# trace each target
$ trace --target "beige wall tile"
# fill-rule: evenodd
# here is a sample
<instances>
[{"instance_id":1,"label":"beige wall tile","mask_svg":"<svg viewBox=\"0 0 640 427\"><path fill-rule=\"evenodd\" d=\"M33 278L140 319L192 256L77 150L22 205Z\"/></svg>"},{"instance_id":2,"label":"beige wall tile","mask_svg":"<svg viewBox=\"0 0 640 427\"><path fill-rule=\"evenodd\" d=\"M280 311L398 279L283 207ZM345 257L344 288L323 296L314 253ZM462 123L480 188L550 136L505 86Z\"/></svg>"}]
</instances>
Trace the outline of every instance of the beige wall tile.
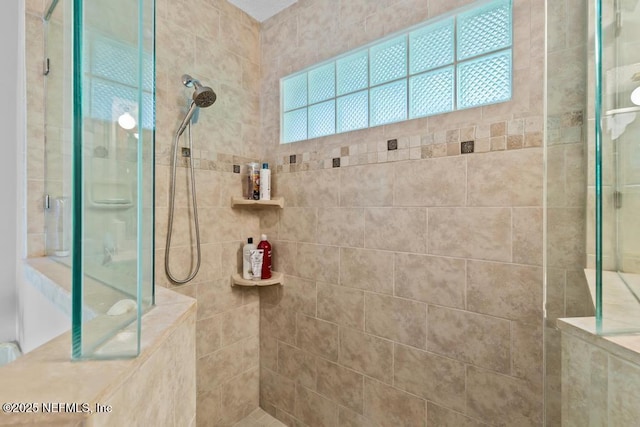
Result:
<instances>
[{"instance_id":1,"label":"beige wall tile","mask_svg":"<svg viewBox=\"0 0 640 427\"><path fill-rule=\"evenodd\" d=\"M445 426L468 427L484 427L489 426L486 424L468 417L462 414L437 405L431 402L427 402L427 426Z\"/></svg>"},{"instance_id":2,"label":"beige wall tile","mask_svg":"<svg viewBox=\"0 0 640 427\"><path fill-rule=\"evenodd\" d=\"M640 367L626 362L616 357L611 357L609 365L609 395L608 422L612 425L633 425L640 417L639 393L640 383ZM592 387L598 387L600 384L592 384Z\"/></svg>"},{"instance_id":3,"label":"beige wall tile","mask_svg":"<svg viewBox=\"0 0 640 427\"><path fill-rule=\"evenodd\" d=\"M465 286L466 282L465 271L465 261L460 259L400 253L396 253L394 258L395 288L395 295L401 297L417 300L433 304L459 308L464 308L465 300Z\"/></svg>"},{"instance_id":4,"label":"beige wall tile","mask_svg":"<svg viewBox=\"0 0 640 427\"><path fill-rule=\"evenodd\" d=\"M462 184L466 181L466 158L459 156L440 159L430 159L413 162L395 163L394 168L395 177L394 192L394 206L464 206L466 195L466 185Z\"/></svg>"},{"instance_id":5,"label":"beige wall tile","mask_svg":"<svg viewBox=\"0 0 640 427\"><path fill-rule=\"evenodd\" d=\"M393 342L347 328L341 328L340 333L340 345L338 362L342 365L362 373L386 383L391 384L393 380Z\"/></svg>"},{"instance_id":6,"label":"beige wall tile","mask_svg":"<svg viewBox=\"0 0 640 427\"><path fill-rule=\"evenodd\" d=\"M371 379L365 377L364 396L364 416L374 424L387 427L406 426L419 426L424 425L426 418L426 401L392 387Z\"/></svg>"},{"instance_id":7,"label":"beige wall tile","mask_svg":"<svg viewBox=\"0 0 640 427\"><path fill-rule=\"evenodd\" d=\"M277 339L293 345L296 343L296 314L295 310L288 308L287 309L275 306L265 304L261 306L260 335L262 340L269 338Z\"/></svg>"},{"instance_id":8,"label":"beige wall tile","mask_svg":"<svg viewBox=\"0 0 640 427\"><path fill-rule=\"evenodd\" d=\"M329 399L358 413L362 413L363 409L363 385L364 377L360 374L331 362L318 358L317 361L317 391Z\"/></svg>"},{"instance_id":9,"label":"beige wall tile","mask_svg":"<svg viewBox=\"0 0 640 427\"><path fill-rule=\"evenodd\" d=\"M471 416L490 424L494 424L525 426L538 426L541 422L541 416L542 396L534 392L525 381L470 366L467 370L467 413Z\"/></svg>"},{"instance_id":10,"label":"beige wall tile","mask_svg":"<svg viewBox=\"0 0 640 427\"><path fill-rule=\"evenodd\" d=\"M196 291L196 297L198 300L198 319L204 319L209 318L214 315L239 307L242 303L243 293L243 289L233 288L229 287L229 278L227 278L199 283L195 285Z\"/></svg>"},{"instance_id":11,"label":"beige wall tile","mask_svg":"<svg viewBox=\"0 0 640 427\"><path fill-rule=\"evenodd\" d=\"M510 326L509 321L459 310L455 310L436 306L429 306L428 313L428 321L429 325L427 349L432 352L503 373L510 374Z\"/></svg>"},{"instance_id":12,"label":"beige wall tile","mask_svg":"<svg viewBox=\"0 0 640 427\"><path fill-rule=\"evenodd\" d=\"M535 324L542 316L542 287L543 272L540 267L536 267L477 261L468 261L467 268L467 308L471 311Z\"/></svg>"},{"instance_id":13,"label":"beige wall tile","mask_svg":"<svg viewBox=\"0 0 640 427\"><path fill-rule=\"evenodd\" d=\"M339 343L338 326L334 324L314 318L299 314L297 317L297 328L296 343L300 349L322 356L330 360L336 361L338 357L338 349Z\"/></svg>"},{"instance_id":14,"label":"beige wall tile","mask_svg":"<svg viewBox=\"0 0 640 427\"><path fill-rule=\"evenodd\" d=\"M336 427L338 411L338 406L334 403L320 395L301 386L296 386L296 393L295 416L308 425L323 427Z\"/></svg>"},{"instance_id":15,"label":"beige wall tile","mask_svg":"<svg viewBox=\"0 0 640 427\"><path fill-rule=\"evenodd\" d=\"M198 388L198 392L212 390L223 385L227 381L238 374L242 373L244 366L242 342L238 342L201 358L197 362Z\"/></svg>"},{"instance_id":16,"label":"beige wall tile","mask_svg":"<svg viewBox=\"0 0 640 427\"><path fill-rule=\"evenodd\" d=\"M527 324L519 322L511 322L512 346L512 375L527 380L533 389L542 390L543 386L543 374L544 370L542 365L543 359L543 336L542 327L539 323Z\"/></svg>"},{"instance_id":17,"label":"beige wall tile","mask_svg":"<svg viewBox=\"0 0 640 427\"><path fill-rule=\"evenodd\" d=\"M335 207L339 205L339 191L336 190L340 187L340 176L337 170L321 170L310 172L302 172L297 175L292 185L300 187L298 191L299 206L304 207Z\"/></svg>"},{"instance_id":18,"label":"beige wall tile","mask_svg":"<svg viewBox=\"0 0 640 427\"><path fill-rule=\"evenodd\" d=\"M253 369L232 379L222 387L221 400L221 423L231 425L241 420L248 415L259 406L259 393L247 394L247 390L259 390L259 369Z\"/></svg>"},{"instance_id":19,"label":"beige wall tile","mask_svg":"<svg viewBox=\"0 0 640 427\"><path fill-rule=\"evenodd\" d=\"M547 239L547 257L550 267L565 268L575 268L575 266L584 266L585 248L585 241L584 224L580 219L583 212L581 208L549 208L547 214L547 227L549 231Z\"/></svg>"},{"instance_id":20,"label":"beige wall tile","mask_svg":"<svg viewBox=\"0 0 640 427\"><path fill-rule=\"evenodd\" d=\"M310 279L323 281L329 283L338 283L339 275L339 248L331 246L308 244L299 243L296 256L297 264L296 270L299 276Z\"/></svg>"},{"instance_id":21,"label":"beige wall tile","mask_svg":"<svg viewBox=\"0 0 640 427\"><path fill-rule=\"evenodd\" d=\"M391 253L382 251L363 249L340 248L340 284L344 286L382 293L393 294L393 257Z\"/></svg>"},{"instance_id":22,"label":"beige wall tile","mask_svg":"<svg viewBox=\"0 0 640 427\"><path fill-rule=\"evenodd\" d=\"M541 149L527 149L496 153L479 154L468 157L467 173L468 193L467 199L470 206L542 206L542 182L543 166ZM506 164L510 165L509 169L502 166Z\"/></svg>"},{"instance_id":23,"label":"beige wall tile","mask_svg":"<svg viewBox=\"0 0 640 427\"><path fill-rule=\"evenodd\" d=\"M365 298L365 316L366 320L365 331L372 334L398 342L424 349L426 348L426 334L427 330L426 313L427 309L426 304L409 300L388 296L366 293Z\"/></svg>"},{"instance_id":24,"label":"beige wall tile","mask_svg":"<svg viewBox=\"0 0 640 427\"><path fill-rule=\"evenodd\" d=\"M221 333L222 345L228 345L245 338L259 335L259 319L260 313L259 306L259 302L245 305L222 314L221 319L222 324Z\"/></svg>"},{"instance_id":25,"label":"beige wall tile","mask_svg":"<svg viewBox=\"0 0 640 427\"><path fill-rule=\"evenodd\" d=\"M282 375L301 384L310 389L315 390L316 386L317 371L316 366L316 357L295 347L289 345L280 341L278 344L277 372Z\"/></svg>"},{"instance_id":26,"label":"beige wall tile","mask_svg":"<svg viewBox=\"0 0 640 427\"><path fill-rule=\"evenodd\" d=\"M318 305L317 309L319 318L344 326L362 330L364 329L364 292L359 290L350 289L343 286L337 286L321 283L317 283L318 301Z\"/></svg>"},{"instance_id":27,"label":"beige wall tile","mask_svg":"<svg viewBox=\"0 0 640 427\"><path fill-rule=\"evenodd\" d=\"M262 408L266 404L271 404L290 413L294 412L296 396L296 389L295 382L268 369L260 369L260 405Z\"/></svg>"},{"instance_id":28,"label":"beige wall tile","mask_svg":"<svg viewBox=\"0 0 640 427\"><path fill-rule=\"evenodd\" d=\"M339 407L338 426L343 427L366 427L370 425L370 421L365 418L364 416L343 407Z\"/></svg>"},{"instance_id":29,"label":"beige wall tile","mask_svg":"<svg viewBox=\"0 0 640 427\"><path fill-rule=\"evenodd\" d=\"M396 344L394 348L394 386L403 390L452 409L465 412L465 367L464 363L413 348Z\"/></svg>"},{"instance_id":30,"label":"beige wall tile","mask_svg":"<svg viewBox=\"0 0 640 427\"><path fill-rule=\"evenodd\" d=\"M260 289L260 300L263 307L268 308L271 306L276 306L282 309L295 311L307 314L314 317L316 313L316 283L312 281L293 277L286 276L285 280L286 285L280 286L271 286Z\"/></svg>"},{"instance_id":31,"label":"beige wall tile","mask_svg":"<svg viewBox=\"0 0 640 427\"><path fill-rule=\"evenodd\" d=\"M420 208L368 208L365 212L365 248L421 253L426 253L427 223L427 210Z\"/></svg>"},{"instance_id":32,"label":"beige wall tile","mask_svg":"<svg viewBox=\"0 0 640 427\"><path fill-rule=\"evenodd\" d=\"M393 202L393 165L389 164L358 166L344 168L340 168L340 206L347 207L391 206Z\"/></svg>"},{"instance_id":33,"label":"beige wall tile","mask_svg":"<svg viewBox=\"0 0 640 427\"><path fill-rule=\"evenodd\" d=\"M514 263L534 265L542 265L543 243L542 235L543 233L543 210L540 208L514 208L512 212L513 216L512 232L513 260Z\"/></svg>"},{"instance_id":34,"label":"beige wall tile","mask_svg":"<svg viewBox=\"0 0 640 427\"><path fill-rule=\"evenodd\" d=\"M280 211L279 230L279 237L284 240L308 242L315 243L317 238L317 225L318 221L317 214L317 209L313 208L292 208L286 207Z\"/></svg>"},{"instance_id":35,"label":"beige wall tile","mask_svg":"<svg viewBox=\"0 0 640 427\"><path fill-rule=\"evenodd\" d=\"M221 337L222 333L221 330L221 320L220 316L214 316L203 320L199 320L196 324L196 339L197 357L201 357L209 354L221 348Z\"/></svg>"},{"instance_id":36,"label":"beige wall tile","mask_svg":"<svg viewBox=\"0 0 640 427\"><path fill-rule=\"evenodd\" d=\"M511 210L504 208L431 208L429 212L429 233L428 250L429 254L511 262Z\"/></svg>"},{"instance_id":37,"label":"beige wall tile","mask_svg":"<svg viewBox=\"0 0 640 427\"><path fill-rule=\"evenodd\" d=\"M364 247L364 209L352 208L327 208L318 210L317 243L338 246Z\"/></svg>"},{"instance_id":38,"label":"beige wall tile","mask_svg":"<svg viewBox=\"0 0 640 427\"><path fill-rule=\"evenodd\" d=\"M456 156L442 159L430 159L408 162L394 163L394 206L464 206L466 195L466 157Z\"/></svg>"},{"instance_id":39,"label":"beige wall tile","mask_svg":"<svg viewBox=\"0 0 640 427\"><path fill-rule=\"evenodd\" d=\"M297 275L297 242L287 242L280 240L271 242L272 244L272 270L275 271L281 272L288 275Z\"/></svg>"}]
</instances>

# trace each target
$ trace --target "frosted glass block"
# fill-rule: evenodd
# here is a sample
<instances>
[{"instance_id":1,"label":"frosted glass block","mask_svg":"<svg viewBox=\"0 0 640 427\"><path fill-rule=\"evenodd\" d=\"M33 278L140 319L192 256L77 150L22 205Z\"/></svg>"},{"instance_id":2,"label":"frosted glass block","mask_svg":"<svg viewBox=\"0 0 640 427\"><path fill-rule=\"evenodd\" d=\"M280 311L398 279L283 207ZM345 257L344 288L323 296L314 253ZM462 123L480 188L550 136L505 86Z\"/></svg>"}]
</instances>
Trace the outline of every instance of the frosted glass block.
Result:
<instances>
[{"instance_id":1,"label":"frosted glass block","mask_svg":"<svg viewBox=\"0 0 640 427\"><path fill-rule=\"evenodd\" d=\"M409 115L410 119L453 111L454 107L455 86L454 83L454 67L453 66L427 73L414 76L410 78L409 87Z\"/></svg>"},{"instance_id":2,"label":"frosted glass block","mask_svg":"<svg viewBox=\"0 0 640 427\"><path fill-rule=\"evenodd\" d=\"M91 84L90 111L89 116L93 118L110 122L115 121L121 113L118 109L114 110L114 105L129 106L135 113L138 97L137 90L131 87L108 81L97 78L93 78ZM154 129L154 106L152 94L143 91L142 100L142 127L145 129Z\"/></svg>"},{"instance_id":3,"label":"frosted glass block","mask_svg":"<svg viewBox=\"0 0 640 427\"><path fill-rule=\"evenodd\" d=\"M137 70L138 66L137 51L129 46L105 39L99 38L95 38L91 44L91 70L92 74L114 81L133 86L137 86Z\"/></svg>"},{"instance_id":4,"label":"frosted glass block","mask_svg":"<svg viewBox=\"0 0 640 427\"><path fill-rule=\"evenodd\" d=\"M511 99L512 89L512 57L511 50L506 51L458 64L458 108L468 108L483 105L502 102Z\"/></svg>"},{"instance_id":5,"label":"frosted glass block","mask_svg":"<svg viewBox=\"0 0 640 427\"><path fill-rule=\"evenodd\" d=\"M368 100L368 92L367 90L341 97L337 99L337 133L358 129L365 128L368 126L368 111L369 107Z\"/></svg>"},{"instance_id":6,"label":"frosted glass block","mask_svg":"<svg viewBox=\"0 0 640 427\"><path fill-rule=\"evenodd\" d=\"M407 72L407 61L406 57L407 53L406 36L402 35L386 42L371 47L370 52L371 86L387 82L406 76Z\"/></svg>"},{"instance_id":7,"label":"frosted glass block","mask_svg":"<svg viewBox=\"0 0 640 427\"><path fill-rule=\"evenodd\" d=\"M335 133L335 100L332 100L310 106L308 114L308 138L314 138L329 135Z\"/></svg>"},{"instance_id":8,"label":"frosted glass block","mask_svg":"<svg viewBox=\"0 0 640 427\"><path fill-rule=\"evenodd\" d=\"M461 60L507 47L512 44L512 23L511 0L499 0L463 13L458 16L458 29L457 33L458 49L458 60Z\"/></svg>"},{"instance_id":9,"label":"frosted glass block","mask_svg":"<svg viewBox=\"0 0 640 427\"><path fill-rule=\"evenodd\" d=\"M283 122L282 139L284 143L294 142L307 139L307 108L296 110L284 113L283 118Z\"/></svg>"},{"instance_id":10,"label":"frosted glass block","mask_svg":"<svg viewBox=\"0 0 640 427\"><path fill-rule=\"evenodd\" d=\"M283 107L284 111L289 111L293 109L299 108L307 105L307 73L303 73L282 81L282 85Z\"/></svg>"},{"instance_id":11,"label":"frosted glass block","mask_svg":"<svg viewBox=\"0 0 640 427\"><path fill-rule=\"evenodd\" d=\"M410 33L410 74L414 74L453 63L454 59L454 21L452 17L441 22L433 24Z\"/></svg>"},{"instance_id":12,"label":"frosted glass block","mask_svg":"<svg viewBox=\"0 0 640 427\"><path fill-rule=\"evenodd\" d=\"M308 71L309 99L309 104L320 102L335 97L335 63L332 62L321 67Z\"/></svg>"},{"instance_id":13,"label":"frosted glass block","mask_svg":"<svg viewBox=\"0 0 640 427\"><path fill-rule=\"evenodd\" d=\"M407 119L407 84L406 79L405 79L371 89L370 126L375 126L399 121Z\"/></svg>"},{"instance_id":14,"label":"frosted glass block","mask_svg":"<svg viewBox=\"0 0 640 427\"><path fill-rule=\"evenodd\" d=\"M337 73L337 94L342 95L366 88L368 85L368 50L363 50L336 61Z\"/></svg>"}]
</instances>

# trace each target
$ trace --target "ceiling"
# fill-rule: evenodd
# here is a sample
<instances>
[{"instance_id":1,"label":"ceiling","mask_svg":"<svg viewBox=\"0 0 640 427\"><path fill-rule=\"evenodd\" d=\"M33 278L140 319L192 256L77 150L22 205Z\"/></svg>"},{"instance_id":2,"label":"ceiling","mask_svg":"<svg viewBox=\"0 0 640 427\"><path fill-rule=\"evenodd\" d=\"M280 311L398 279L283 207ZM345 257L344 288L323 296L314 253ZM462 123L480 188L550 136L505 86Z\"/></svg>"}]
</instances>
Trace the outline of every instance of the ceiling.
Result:
<instances>
[{"instance_id":1,"label":"ceiling","mask_svg":"<svg viewBox=\"0 0 640 427\"><path fill-rule=\"evenodd\" d=\"M262 22L291 5L297 2L297 0L228 0L228 1L244 11L258 21Z\"/></svg>"}]
</instances>

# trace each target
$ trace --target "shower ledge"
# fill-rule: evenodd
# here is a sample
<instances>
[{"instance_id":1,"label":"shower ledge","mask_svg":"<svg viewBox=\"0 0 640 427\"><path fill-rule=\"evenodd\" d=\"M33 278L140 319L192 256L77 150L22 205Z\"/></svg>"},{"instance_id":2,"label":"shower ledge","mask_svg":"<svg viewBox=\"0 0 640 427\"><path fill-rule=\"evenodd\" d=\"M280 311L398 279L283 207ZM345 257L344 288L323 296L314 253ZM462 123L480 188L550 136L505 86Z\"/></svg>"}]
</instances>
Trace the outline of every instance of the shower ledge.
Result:
<instances>
[{"instance_id":1,"label":"shower ledge","mask_svg":"<svg viewBox=\"0 0 640 427\"><path fill-rule=\"evenodd\" d=\"M142 317L142 331L140 355L136 358L113 360L94 360L72 361L70 353L71 345L71 332L64 333L26 354L14 362L0 367L0 377L4 386L0 389L0 402L32 402L38 404L50 402L77 403L88 403L92 409L96 403L105 404L114 402L113 412L108 414L74 412L62 413L43 413L42 409L35 413L0 413L0 425L29 425L33 426L68 425L93 425L92 422L104 425L91 417L115 416L123 412L134 414L134 408L126 408L132 387L138 387L148 381L156 385L152 378L140 374L142 370L155 365L166 359L167 351L179 344L195 361L195 332L196 300L161 287L156 287L156 306ZM184 388L177 384L171 384L177 395L168 397L166 402L161 402L165 411L167 402L179 401L189 418L192 409L195 416L195 365L186 368L193 379L193 384L181 378ZM183 403L193 401L193 408ZM116 422L108 425L123 425Z\"/></svg>"},{"instance_id":2,"label":"shower ledge","mask_svg":"<svg viewBox=\"0 0 640 427\"><path fill-rule=\"evenodd\" d=\"M640 289L640 275L634 274L625 274L626 284L616 272L603 271L603 281L605 288L603 295L603 324L602 331L597 330L595 317L579 317L558 319L556 323L561 332L575 336L612 354L633 363L640 365L640 307L631 290L637 294ZM585 269L585 274L595 306L595 269Z\"/></svg>"},{"instance_id":3,"label":"shower ledge","mask_svg":"<svg viewBox=\"0 0 640 427\"><path fill-rule=\"evenodd\" d=\"M231 207L243 207L258 208L275 207L284 208L284 197L276 197L269 200L255 200L247 199L240 197L232 197L231 202Z\"/></svg>"},{"instance_id":4,"label":"shower ledge","mask_svg":"<svg viewBox=\"0 0 640 427\"><path fill-rule=\"evenodd\" d=\"M282 285L284 281L283 273L273 271L271 279L254 280L250 280L244 279L238 272L232 276L232 285L251 287L256 286L260 287L265 286L275 285L279 284Z\"/></svg>"}]
</instances>

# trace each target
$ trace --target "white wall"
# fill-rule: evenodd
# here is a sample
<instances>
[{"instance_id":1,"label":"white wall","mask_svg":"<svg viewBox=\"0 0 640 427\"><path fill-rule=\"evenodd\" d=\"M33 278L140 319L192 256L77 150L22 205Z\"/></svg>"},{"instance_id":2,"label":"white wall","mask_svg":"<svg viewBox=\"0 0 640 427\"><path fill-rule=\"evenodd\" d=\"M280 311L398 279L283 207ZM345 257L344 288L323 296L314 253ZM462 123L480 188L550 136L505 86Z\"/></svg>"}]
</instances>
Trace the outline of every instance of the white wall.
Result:
<instances>
[{"instance_id":1,"label":"white wall","mask_svg":"<svg viewBox=\"0 0 640 427\"><path fill-rule=\"evenodd\" d=\"M0 157L0 199L1 203L0 214L0 342L16 340L17 331L17 302L16 261L18 257L18 212L23 212L18 200L18 174L24 138L24 132L21 128L24 118L24 99L21 89L23 65L21 64L19 51L24 45L21 35L24 31L24 5L22 1L3 2L3 11L0 15L0 58L2 58L0 69Z\"/></svg>"}]
</instances>

